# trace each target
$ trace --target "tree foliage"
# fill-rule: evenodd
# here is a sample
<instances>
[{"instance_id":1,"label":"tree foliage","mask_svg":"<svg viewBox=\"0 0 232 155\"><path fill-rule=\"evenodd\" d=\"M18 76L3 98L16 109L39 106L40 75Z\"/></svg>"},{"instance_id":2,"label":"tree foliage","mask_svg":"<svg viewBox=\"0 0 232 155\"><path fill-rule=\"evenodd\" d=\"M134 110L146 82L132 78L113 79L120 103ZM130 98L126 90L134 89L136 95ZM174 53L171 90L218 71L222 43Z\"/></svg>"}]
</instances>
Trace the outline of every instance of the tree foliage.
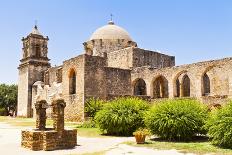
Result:
<instances>
[{"instance_id":1,"label":"tree foliage","mask_svg":"<svg viewBox=\"0 0 232 155\"><path fill-rule=\"evenodd\" d=\"M4 113L4 115L8 115L10 111L16 111L17 103L17 85L11 84L13 85L0 84L0 107L1 111L0 109L2 116Z\"/></svg>"}]
</instances>

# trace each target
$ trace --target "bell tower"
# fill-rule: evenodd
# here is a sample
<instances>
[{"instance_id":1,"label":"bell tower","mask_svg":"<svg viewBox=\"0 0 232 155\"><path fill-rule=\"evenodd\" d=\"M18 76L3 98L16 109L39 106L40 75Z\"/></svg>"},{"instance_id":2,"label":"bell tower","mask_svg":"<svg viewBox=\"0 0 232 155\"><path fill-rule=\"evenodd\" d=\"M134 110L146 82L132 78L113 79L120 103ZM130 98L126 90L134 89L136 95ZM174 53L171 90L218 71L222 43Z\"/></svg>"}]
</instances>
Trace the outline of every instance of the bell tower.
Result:
<instances>
[{"instance_id":1,"label":"bell tower","mask_svg":"<svg viewBox=\"0 0 232 155\"><path fill-rule=\"evenodd\" d=\"M39 31L37 25L35 25L32 31L26 38L22 38L23 45L22 52L22 59L20 60L20 64L18 68L19 72L18 87L18 102L17 115L20 116L28 117L32 117L33 112L32 109L32 85L37 81L43 81L43 77L44 71L51 67L50 66L49 60L47 56L48 50L47 44L49 40L47 36L45 38Z\"/></svg>"}]
</instances>

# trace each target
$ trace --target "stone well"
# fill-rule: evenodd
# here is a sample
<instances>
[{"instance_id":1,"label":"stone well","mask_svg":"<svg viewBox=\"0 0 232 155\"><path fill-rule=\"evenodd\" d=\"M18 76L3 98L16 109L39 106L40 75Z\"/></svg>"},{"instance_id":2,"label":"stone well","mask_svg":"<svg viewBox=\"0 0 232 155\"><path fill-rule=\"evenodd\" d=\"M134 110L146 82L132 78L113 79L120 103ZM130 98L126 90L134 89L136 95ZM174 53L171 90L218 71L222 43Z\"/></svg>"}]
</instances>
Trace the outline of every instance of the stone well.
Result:
<instances>
[{"instance_id":1,"label":"stone well","mask_svg":"<svg viewBox=\"0 0 232 155\"><path fill-rule=\"evenodd\" d=\"M58 100L53 100L52 105L52 110L53 128L46 128L46 113L47 103L45 100L37 101L35 105L36 111L36 129L24 130L22 131L21 135L22 137L21 146L35 151L40 150L48 150L63 149L72 148L76 146L77 144L77 130L73 129L68 130L64 128L64 109L66 105L63 99L56 99Z\"/></svg>"}]
</instances>

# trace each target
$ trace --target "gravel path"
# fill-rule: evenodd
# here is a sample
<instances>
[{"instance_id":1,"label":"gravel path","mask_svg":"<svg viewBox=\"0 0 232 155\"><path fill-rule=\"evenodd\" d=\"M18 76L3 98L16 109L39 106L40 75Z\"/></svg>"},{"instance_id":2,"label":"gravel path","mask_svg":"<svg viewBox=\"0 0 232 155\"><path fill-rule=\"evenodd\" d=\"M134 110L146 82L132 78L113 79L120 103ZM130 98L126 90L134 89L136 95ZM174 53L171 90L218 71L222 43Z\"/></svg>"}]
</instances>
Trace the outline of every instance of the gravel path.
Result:
<instances>
[{"instance_id":1,"label":"gravel path","mask_svg":"<svg viewBox=\"0 0 232 155\"><path fill-rule=\"evenodd\" d=\"M77 146L73 149L59 150L51 151L33 151L23 148L20 146L21 138L21 130L26 128L12 126L8 124L0 122L0 154L15 155L41 155L41 154L45 155L78 154L95 152L106 151L106 155L139 155L143 154L160 155L168 154L175 155L182 155L182 153L179 153L175 150L155 150L142 147L135 147L123 144L119 144L127 141L134 141L133 137L124 137L102 138L95 138L79 137L78 135L77 143L78 141L78 146Z\"/></svg>"}]
</instances>

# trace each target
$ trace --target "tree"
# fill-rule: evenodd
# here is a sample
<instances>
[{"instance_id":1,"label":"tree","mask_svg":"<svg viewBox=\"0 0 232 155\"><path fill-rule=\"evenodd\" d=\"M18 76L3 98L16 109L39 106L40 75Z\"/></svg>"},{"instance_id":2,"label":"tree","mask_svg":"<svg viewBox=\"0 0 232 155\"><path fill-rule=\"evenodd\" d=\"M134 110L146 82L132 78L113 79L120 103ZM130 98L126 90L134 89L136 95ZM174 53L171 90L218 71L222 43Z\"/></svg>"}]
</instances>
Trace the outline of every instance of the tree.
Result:
<instances>
[{"instance_id":1,"label":"tree","mask_svg":"<svg viewBox=\"0 0 232 155\"><path fill-rule=\"evenodd\" d=\"M9 112L14 112L16 111L17 103L17 85L11 84L13 85L0 84L0 115L8 115L11 113Z\"/></svg>"}]
</instances>

